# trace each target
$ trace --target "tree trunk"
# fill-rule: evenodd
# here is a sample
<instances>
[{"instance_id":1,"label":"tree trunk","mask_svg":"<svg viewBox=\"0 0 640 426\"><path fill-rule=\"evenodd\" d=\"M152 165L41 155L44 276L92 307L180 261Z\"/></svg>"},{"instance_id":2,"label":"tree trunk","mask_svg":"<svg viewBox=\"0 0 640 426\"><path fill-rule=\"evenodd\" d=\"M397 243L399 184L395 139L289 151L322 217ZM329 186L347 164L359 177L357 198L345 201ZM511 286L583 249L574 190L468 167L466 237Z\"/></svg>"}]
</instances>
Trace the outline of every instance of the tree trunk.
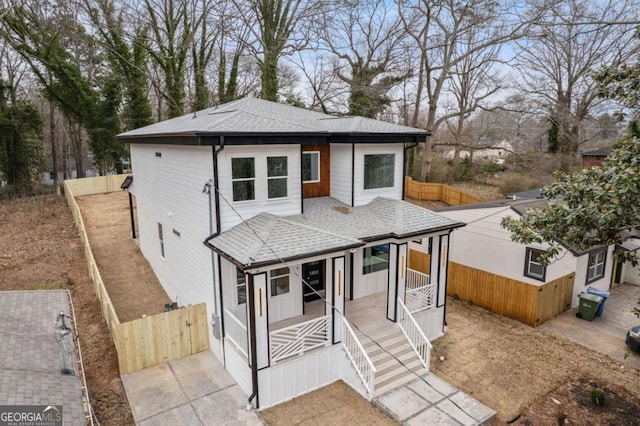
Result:
<instances>
[{"instance_id":1,"label":"tree trunk","mask_svg":"<svg viewBox=\"0 0 640 426\"><path fill-rule=\"evenodd\" d=\"M55 107L53 102L49 101L50 134L51 149L53 172L53 182L56 193L57 196L61 195L58 173L58 166L57 149L56 138Z\"/></svg>"}]
</instances>

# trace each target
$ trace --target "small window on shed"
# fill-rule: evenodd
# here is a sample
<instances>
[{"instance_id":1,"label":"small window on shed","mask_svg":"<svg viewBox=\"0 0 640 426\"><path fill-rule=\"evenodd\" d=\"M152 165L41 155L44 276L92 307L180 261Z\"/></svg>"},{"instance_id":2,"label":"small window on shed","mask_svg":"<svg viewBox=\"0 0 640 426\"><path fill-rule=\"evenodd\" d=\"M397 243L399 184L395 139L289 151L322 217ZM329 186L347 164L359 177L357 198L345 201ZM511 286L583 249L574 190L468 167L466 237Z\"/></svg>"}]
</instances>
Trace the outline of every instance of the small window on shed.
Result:
<instances>
[{"instance_id":1,"label":"small window on shed","mask_svg":"<svg viewBox=\"0 0 640 426\"><path fill-rule=\"evenodd\" d=\"M545 281L546 270L546 266L542 264L541 257L545 252L542 250L531 248L527 248L526 251L525 267L524 274L525 276L536 279L541 281Z\"/></svg>"}]
</instances>

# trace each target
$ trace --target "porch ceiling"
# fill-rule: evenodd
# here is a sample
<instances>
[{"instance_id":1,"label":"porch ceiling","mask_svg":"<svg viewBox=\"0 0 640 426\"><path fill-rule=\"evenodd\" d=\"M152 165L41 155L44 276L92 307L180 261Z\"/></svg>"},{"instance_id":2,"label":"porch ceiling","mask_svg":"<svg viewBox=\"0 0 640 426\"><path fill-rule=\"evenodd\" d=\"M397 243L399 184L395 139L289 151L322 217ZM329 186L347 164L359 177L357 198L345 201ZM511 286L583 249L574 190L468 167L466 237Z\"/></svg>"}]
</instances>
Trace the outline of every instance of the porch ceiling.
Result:
<instances>
[{"instance_id":1,"label":"porch ceiling","mask_svg":"<svg viewBox=\"0 0 640 426\"><path fill-rule=\"evenodd\" d=\"M281 217L266 213L261 213L210 240L205 244L237 265L245 267L255 267L273 264L325 254L362 246L367 242L393 238L401 239L464 226L464 224L406 202L378 197L365 206L351 207L331 197L322 197L304 200L304 214L285 217Z\"/></svg>"}]
</instances>

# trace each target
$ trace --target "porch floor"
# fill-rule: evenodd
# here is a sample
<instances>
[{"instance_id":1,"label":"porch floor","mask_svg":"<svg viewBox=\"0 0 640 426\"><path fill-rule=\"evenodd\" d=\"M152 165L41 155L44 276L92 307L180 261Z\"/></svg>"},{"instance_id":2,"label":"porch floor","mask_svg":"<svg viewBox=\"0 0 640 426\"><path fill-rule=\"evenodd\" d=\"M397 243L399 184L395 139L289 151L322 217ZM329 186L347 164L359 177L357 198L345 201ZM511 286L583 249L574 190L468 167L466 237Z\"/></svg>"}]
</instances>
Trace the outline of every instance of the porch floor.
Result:
<instances>
[{"instance_id":1,"label":"porch floor","mask_svg":"<svg viewBox=\"0 0 640 426\"><path fill-rule=\"evenodd\" d=\"M350 301L346 300L345 312L347 319L361 330L367 333L395 323L386 319L387 299L386 292L381 292L373 295ZM273 331L323 316L325 312L325 302L320 299L305 303L304 314L281 321L275 322L270 325L270 330Z\"/></svg>"}]
</instances>

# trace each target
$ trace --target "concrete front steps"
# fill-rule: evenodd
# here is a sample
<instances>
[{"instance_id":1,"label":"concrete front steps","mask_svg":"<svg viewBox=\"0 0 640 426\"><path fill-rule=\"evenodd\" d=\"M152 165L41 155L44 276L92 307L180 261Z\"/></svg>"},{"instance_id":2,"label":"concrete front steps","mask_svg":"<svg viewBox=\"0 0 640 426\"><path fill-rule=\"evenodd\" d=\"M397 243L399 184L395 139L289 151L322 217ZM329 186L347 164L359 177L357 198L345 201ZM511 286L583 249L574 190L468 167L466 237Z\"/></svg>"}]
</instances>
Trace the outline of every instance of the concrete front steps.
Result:
<instances>
[{"instance_id":1,"label":"concrete front steps","mask_svg":"<svg viewBox=\"0 0 640 426\"><path fill-rule=\"evenodd\" d=\"M409 344L399 327L393 323L370 332L366 336L360 333L358 337L376 369L375 386L375 396L379 395L404 384L414 379L419 375L424 375L426 371L423 365ZM399 361L406 364L405 368Z\"/></svg>"}]
</instances>

